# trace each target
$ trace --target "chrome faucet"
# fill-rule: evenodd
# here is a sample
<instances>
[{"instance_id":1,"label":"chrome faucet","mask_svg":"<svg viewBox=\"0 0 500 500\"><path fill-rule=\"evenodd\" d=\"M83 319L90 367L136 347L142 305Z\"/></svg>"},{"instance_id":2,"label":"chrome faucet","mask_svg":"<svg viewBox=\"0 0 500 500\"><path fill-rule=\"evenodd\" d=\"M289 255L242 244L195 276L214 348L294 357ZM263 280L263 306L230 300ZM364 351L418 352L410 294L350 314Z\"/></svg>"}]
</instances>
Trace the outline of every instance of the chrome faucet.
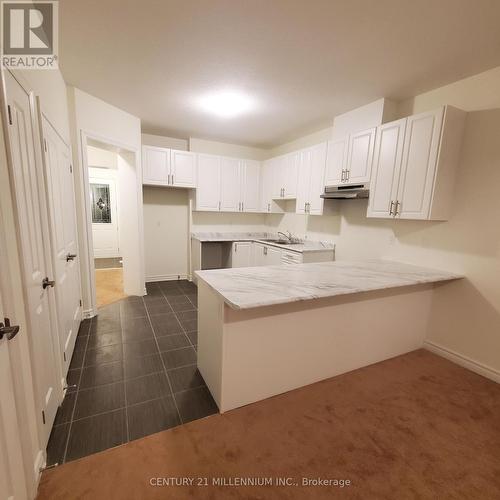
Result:
<instances>
[{"instance_id":1,"label":"chrome faucet","mask_svg":"<svg viewBox=\"0 0 500 500\"><path fill-rule=\"evenodd\" d=\"M280 231L276 234L284 236L290 243L297 242L299 241L299 238L293 236L291 232L290 231L286 231L286 233Z\"/></svg>"}]
</instances>

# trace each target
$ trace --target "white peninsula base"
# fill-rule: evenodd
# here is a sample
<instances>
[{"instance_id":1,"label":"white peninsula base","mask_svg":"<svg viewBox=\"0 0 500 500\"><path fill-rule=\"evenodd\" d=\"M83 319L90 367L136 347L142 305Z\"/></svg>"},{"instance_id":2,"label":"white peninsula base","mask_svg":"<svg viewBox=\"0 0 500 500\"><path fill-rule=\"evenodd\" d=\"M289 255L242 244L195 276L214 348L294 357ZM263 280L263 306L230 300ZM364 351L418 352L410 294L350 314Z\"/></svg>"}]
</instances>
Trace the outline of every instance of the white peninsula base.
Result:
<instances>
[{"instance_id":1,"label":"white peninsula base","mask_svg":"<svg viewBox=\"0 0 500 500\"><path fill-rule=\"evenodd\" d=\"M221 296L202 279L198 283L199 304L198 323L198 367L219 408L223 412L402 354L422 347L431 305L433 284L423 284L344 295L245 309L230 308Z\"/></svg>"}]
</instances>

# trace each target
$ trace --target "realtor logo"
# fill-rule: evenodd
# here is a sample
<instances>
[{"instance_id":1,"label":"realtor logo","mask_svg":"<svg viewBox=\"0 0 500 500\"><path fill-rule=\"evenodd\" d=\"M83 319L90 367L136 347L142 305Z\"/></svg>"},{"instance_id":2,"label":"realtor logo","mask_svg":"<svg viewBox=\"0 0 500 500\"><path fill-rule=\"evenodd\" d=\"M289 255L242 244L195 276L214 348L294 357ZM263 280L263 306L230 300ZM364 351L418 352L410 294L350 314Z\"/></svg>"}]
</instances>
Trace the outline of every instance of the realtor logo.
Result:
<instances>
[{"instance_id":1,"label":"realtor logo","mask_svg":"<svg viewBox=\"0 0 500 500\"><path fill-rule=\"evenodd\" d=\"M1 1L2 24L2 63L4 67L15 69L52 69L57 68L58 16L58 2L54 1L25 2L7 1Z\"/></svg>"}]
</instances>

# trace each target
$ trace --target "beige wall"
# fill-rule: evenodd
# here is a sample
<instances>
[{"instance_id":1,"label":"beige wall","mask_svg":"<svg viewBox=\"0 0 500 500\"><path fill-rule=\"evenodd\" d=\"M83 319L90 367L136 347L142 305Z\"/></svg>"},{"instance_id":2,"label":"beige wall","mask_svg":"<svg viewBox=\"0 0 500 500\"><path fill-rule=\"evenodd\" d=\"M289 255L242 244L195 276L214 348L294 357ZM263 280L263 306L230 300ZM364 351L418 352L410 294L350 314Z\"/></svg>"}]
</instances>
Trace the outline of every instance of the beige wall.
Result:
<instances>
[{"instance_id":1,"label":"beige wall","mask_svg":"<svg viewBox=\"0 0 500 500\"><path fill-rule=\"evenodd\" d=\"M313 239L327 239L337 243L337 259L388 258L433 267L463 272L467 279L437 288L429 328L429 340L450 351L500 372L500 116L500 67L418 96L401 104L399 109L401 116L447 104L451 104L469 111L458 172L454 206L451 218L446 222L404 221L390 221L365 218L367 200L327 201L329 206L337 207L339 214L319 217L289 214L268 216L267 221L275 229L289 229Z\"/></svg>"},{"instance_id":2,"label":"beige wall","mask_svg":"<svg viewBox=\"0 0 500 500\"><path fill-rule=\"evenodd\" d=\"M142 144L145 145L174 149L179 150L184 150L184 151L189 149L189 141L185 139L181 139L170 137L147 134L142 133Z\"/></svg>"},{"instance_id":3,"label":"beige wall","mask_svg":"<svg viewBox=\"0 0 500 500\"><path fill-rule=\"evenodd\" d=\"M269 157L269 150L228 143L196 138L190 138L189 143L189 150L198 153L210 154L247 159L262 160Z\"/></svg>"},{"instance_id":4,"label":"beige wall","mask_svg":"<svg viewBox=\"0 0 500 500\"><path fill-rule=\"evenodd\" d=\"M294 140L276 147L270 150L266 158L270 158L291 152L317 144L332 139L332 127L330 126Z\"/></svg>"},{"instance_id":5,"label":"beige wall","mask_svg":"<svg viewBox=\"0 0 500 500\"><path fill-rule=\"evenodd\" d=\"M186 278L188 274L189 216L189 201L188 190L157 187L143 186L144 210L144 233L145 267L146 281L150 281L170 279L177 279L178 274L182 278Z\"/></svg>"}]
</instances>

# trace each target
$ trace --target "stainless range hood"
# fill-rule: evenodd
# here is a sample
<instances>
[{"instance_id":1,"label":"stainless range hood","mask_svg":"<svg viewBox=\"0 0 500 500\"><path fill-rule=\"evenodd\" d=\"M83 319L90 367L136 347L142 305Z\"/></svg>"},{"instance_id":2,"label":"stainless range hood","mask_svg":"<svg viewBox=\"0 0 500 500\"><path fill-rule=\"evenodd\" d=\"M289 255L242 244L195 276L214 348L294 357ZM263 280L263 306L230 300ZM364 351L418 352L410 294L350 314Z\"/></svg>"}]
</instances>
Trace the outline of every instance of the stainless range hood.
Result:
<instances>
[{"instance_id":1,"label":"stainless range hood","mask_svg":"<svg viewBox=\"0 0 500 500\"><path fill-rule=\"evenodd\" d=\"M337 186L329 186L325 187L325 191L321 196L321 198L328 199L350 199L365 198L365 199L369 197L369 184L355 184L357 185Z\"/></svg>"}]
</instances>

